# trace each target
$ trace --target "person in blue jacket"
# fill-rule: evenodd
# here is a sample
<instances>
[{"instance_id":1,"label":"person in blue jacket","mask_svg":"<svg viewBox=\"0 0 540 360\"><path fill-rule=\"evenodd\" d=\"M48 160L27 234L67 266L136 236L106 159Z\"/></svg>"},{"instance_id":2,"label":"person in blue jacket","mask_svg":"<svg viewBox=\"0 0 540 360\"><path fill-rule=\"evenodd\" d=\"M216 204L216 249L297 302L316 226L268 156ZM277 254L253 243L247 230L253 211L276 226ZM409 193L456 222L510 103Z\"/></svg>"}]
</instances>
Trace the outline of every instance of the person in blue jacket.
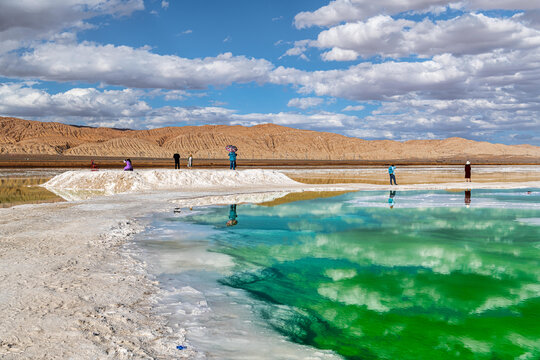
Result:
<instances>
[{"instance_id":1,"label":"person in blue jacket","mask_svg":"<svg viewBox=\"0 0 540 360\"><path fill-rule=\"evenodd\" d=\"M230 165L230 169L235 170L236 168L236 160L237 156L236 152L230 152L229 155Z\"/></svg>"},{"instance_id":2,"label":"person in blue jacket","mask_svg":"<svg viewBox=\"0 0 540 360\"><path fill-rule=\"evenodd\" d=\"M390 185L392 185L392 180L394 183L394 185L398 185L397 184L395 176L395 167L394 165L390 165L388 169L389 177L390 175Z\"/></svg>"}]
</instances>

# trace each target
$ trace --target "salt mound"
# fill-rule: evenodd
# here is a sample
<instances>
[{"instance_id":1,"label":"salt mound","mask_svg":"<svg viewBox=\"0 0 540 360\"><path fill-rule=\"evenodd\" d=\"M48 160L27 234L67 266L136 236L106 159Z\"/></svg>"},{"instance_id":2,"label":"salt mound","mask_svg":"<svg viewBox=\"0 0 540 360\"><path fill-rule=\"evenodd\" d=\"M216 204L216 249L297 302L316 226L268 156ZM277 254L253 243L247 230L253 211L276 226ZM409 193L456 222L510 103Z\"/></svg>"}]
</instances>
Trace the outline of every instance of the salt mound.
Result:
<instances>
[{"instance_id":1,"label":"salt mound","mask_svg":"<svg viewBox=\"0 0 540 360\"><path fill-rule=\"evenodd\" d=\"M71 191L89 192L110 195L121 193L128 193L158 190L186 190L210 188L218 188L223 189L245 187L258 187L272 185L295 185L299 184L282 173L274 170L262 170L258 169L237 171L225 170L140 170L129 172L113 170L105 171L68 171L56 176L47 182L43 186L56 192Z\"/></svg>"}]
</instances>

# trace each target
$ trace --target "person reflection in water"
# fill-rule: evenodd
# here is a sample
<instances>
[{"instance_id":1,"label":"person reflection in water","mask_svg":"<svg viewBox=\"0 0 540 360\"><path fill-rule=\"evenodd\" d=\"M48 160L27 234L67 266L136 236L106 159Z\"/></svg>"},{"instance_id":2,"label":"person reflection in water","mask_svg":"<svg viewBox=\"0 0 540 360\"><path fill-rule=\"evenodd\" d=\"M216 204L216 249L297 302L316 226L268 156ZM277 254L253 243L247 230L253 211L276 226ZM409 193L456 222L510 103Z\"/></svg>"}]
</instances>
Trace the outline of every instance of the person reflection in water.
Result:
<instances>
[{"instance_id":1,"label":"person reflection in water","mask_svg":"<svg viewBox=\"0 0 540 360\"><path fill-rule=\"evenodd\" d=\"M468 189L464 191L465 195L464 201L467 208L470 207L471 199L471 191L472 190Z\"/></svg>"},{"instance_id":2,"label":"person reflection in water","mask_svg":"<svg viewBox=\"0 0 540 360\"><path fill-rule=\"evenodd\" d=\"M390 209L393 209L395 203L394 198L394 197L396 193L396 191L390 191L388 201L388 203L390 207Z\"/></svg>"},{"instance_id":3,"label":"person reflection in water","mask_svg":"<svg viewBox=\"0 0 540 360\"><path fill-rule=\"evenodd\" d=\"M229 215L229 219L226 224L226 226L233 226L237 224L238 223L236 219L237 217L236 206L238 205L234 204L231 204L230 207Z\"/></svg>"}]
</instances>

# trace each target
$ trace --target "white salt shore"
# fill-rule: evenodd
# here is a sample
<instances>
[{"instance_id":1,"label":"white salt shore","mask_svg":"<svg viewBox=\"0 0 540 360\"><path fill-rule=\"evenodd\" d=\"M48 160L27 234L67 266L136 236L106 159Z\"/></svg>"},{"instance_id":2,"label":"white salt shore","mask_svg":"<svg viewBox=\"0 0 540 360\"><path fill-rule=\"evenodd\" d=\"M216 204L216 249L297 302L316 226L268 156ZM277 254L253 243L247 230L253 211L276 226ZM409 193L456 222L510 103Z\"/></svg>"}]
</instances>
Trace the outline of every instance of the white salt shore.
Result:
<instances>
[{"instance_id":1,"label":"white salt shore","mask_svg":"<svg viewBox=\"0 0 540 360\"><path fill-rule=\"evenodd\" d=\"M208 358L186 343L184 330L167 328L166 319L154 313L159 294L158 286L148 274L145 264L135 259L126 245L132 236L145 229L144 217L155 212L170 211L176 206L185 207L219 204L270 201L291 192L312 191L479 189L540 188L540 182L512 183L455 183L394 186L362 184L310 185L297 183L276 170L143 170L131 172L111 171L69 171L57 176L43 186L70 201L65 203L25 205L0 210L0 359L156 359L190 358L203 359ZM328 359L329 354L302 348L303 359ZM175 349L178 344L188 346L183 350Z\"/></svg>"},{"instance_id":2,"label":"white salt shore","mask_svg":"<svg viewBox=\"0 0 540 360\"><path fill-rule=\"evenodd\" d=\"M298 183L292 180L285 175L275 170L248 170L240 171L218 170L142 170L130 172L109 170L93 172L89 171L68 171L53 178L43 186L68 200L77 200L98 195L110 195L122 193L138 193L151 191L174 190L178 191L238 189L249 187L254 187L298 185Z\"/></svg>"},{"instance_id":3,"label":"white salt shore","mask_svg":"<svg viewBox=\"0 0 540 360\"><path fill-rule=\"evenodd\" d=\"M95 172L87 171L68 171L55 177L42 186L67 200L82 200L101 195L108 195L165 191L198 192L220 192L227 191L237 193L249 193L276 190L291 192L300 191L395 190L403 191L410 190L487 189L505 189L538 187L540 181L516 182L484 182L480 183L470 182L456 182L429 184L400 185L396 186L357 183L351 184L310 185L297 182L286 176L284 172L276 170L260 170L255 169L241 171L219 170L141 170L132 172L116 171L112 170Z\"/></svg>"},{"instance_id":4,"label":"white salt shore","mask_svg":"<svg viewBox=\"0 0 540 360\"><path fill-rule=\"evenodd\" d=\"M0 210L0 330L0 359L72 359L189 358L193 353L190 349L180 352L174 347L183 343L183 332L173 332L164 325L166 321L151 312L157 287L147 276L144 264L134 261L122 247L133 235L144 228L129 219L160 210L156 203L146 202L141 206L143 198L91 200L90 201L20 206Z\"/></svg>"}]
</instances>

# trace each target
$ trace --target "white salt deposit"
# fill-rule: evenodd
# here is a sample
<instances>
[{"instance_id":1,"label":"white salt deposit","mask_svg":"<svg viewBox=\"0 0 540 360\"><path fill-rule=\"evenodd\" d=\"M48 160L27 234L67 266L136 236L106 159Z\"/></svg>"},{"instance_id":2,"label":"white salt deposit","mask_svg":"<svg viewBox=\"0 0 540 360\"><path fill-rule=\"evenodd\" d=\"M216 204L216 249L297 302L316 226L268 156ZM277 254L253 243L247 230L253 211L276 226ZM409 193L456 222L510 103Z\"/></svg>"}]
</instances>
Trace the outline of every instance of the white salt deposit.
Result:
<instances>
[{"instance_id":1,"label":"white salt deposit","mask_svg":"<svg viewBox=\"0 0 540 360\"><path fill-rule=\"evenodd\" d=\"M282 173L274 170L263 170L258 169L241 171L221 170L140 170L131 172L119 171L68 171L53 178L42 186L53 191L88 192L88 191L105 195L110 195L122 193L144 192L158 190L174 190L179 191L195 189L216 188L225 189L232 188L236 189L247 186L255 186L262 187L270 185L295 185L299 184Z\"/></svg>"}]
</instances>

